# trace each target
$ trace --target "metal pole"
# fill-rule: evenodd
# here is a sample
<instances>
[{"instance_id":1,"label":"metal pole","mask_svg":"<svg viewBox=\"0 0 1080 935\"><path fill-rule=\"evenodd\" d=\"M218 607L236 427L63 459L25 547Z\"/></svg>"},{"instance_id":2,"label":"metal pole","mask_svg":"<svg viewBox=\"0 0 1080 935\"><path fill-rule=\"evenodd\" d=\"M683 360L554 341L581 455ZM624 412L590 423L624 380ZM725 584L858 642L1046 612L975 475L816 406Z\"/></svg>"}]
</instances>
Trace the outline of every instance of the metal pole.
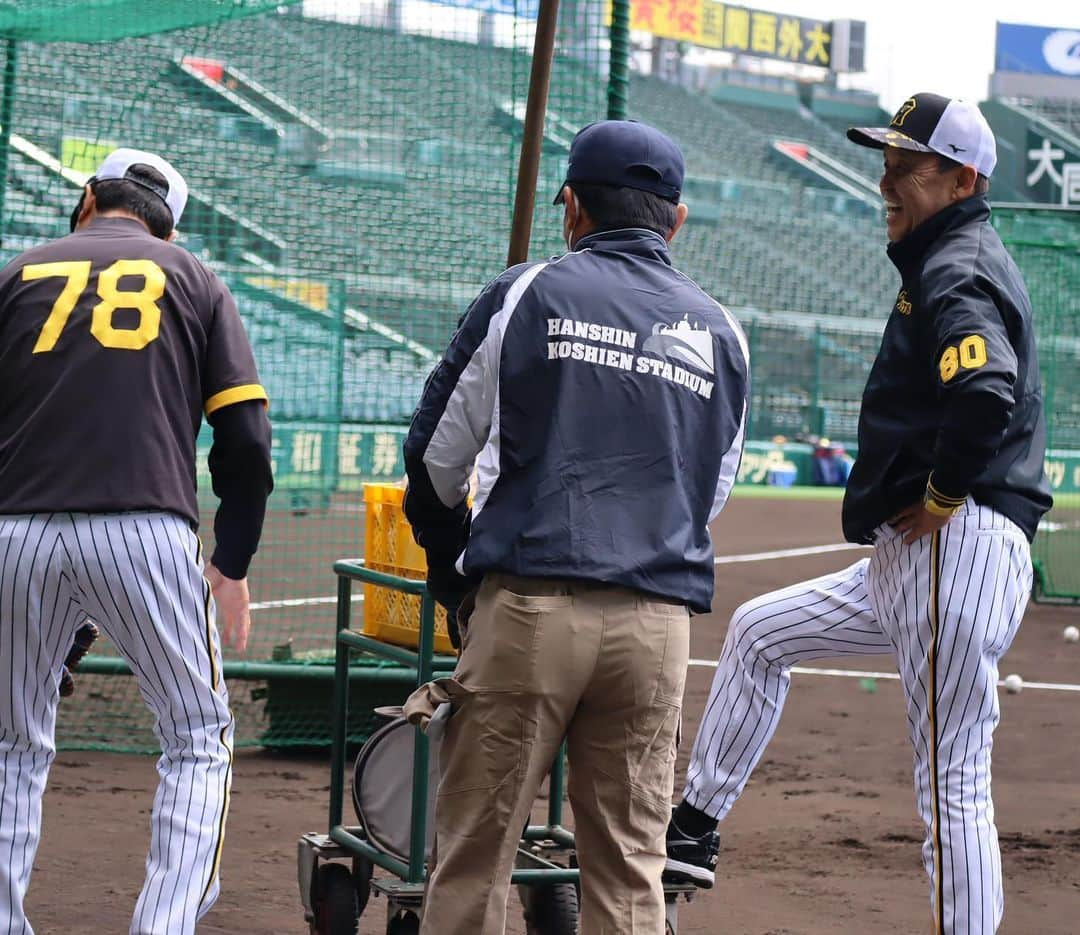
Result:
<instances>
[{"instance_id":1,"label":"metal pole","mask_svg":"<svg viewBox=\"0 0 1080 935\"><path fill-rule=\"evenodd\" d=\"M427 811L429 776L429 742L427 736L417 726L415 730L411 812L409 871L407 882L414 883L423 882L428 818ZM418 656L418 687L430 681L432 673L435 603L429 594L422 597Z\"/></svg>"},{"instance_id":2,"label":"metal pole","mask_svg":"<svg viewBox=\"0 0 1080 935\"><path fill-rule=\"evenodd\" d=\"M336 629L335 634L335 673L333 691L332 732L329 823L330 830L342 823L349 686L349 647L337 637L341 632L349 627L351 604L351 579L339 575Z\"/></svg>"},{"instance_id":3,"label":"metal pole","mask_svg":"<svg viewBox=\"0 0 1080 935\"><path fill-rule=\"evenodd\" d=\"M335 369L334 380L334 401L332 409L334 447L331 459L331 477L327 493L339 489L340 458L336 455L340 450L340 435L344 416L343 412L345 355L345 311L347 302L345 284L340 280L333 280L330 285L329 292L334 328Z\"/></svg>"},{"instance_id":4,"label":"metal pole","mask_svg":"<svg viewBox=\"0 0 1080 935\"><path fill-rule=\"evenodd\" d=\"M747 339L749 355L752 362L757 360L757 354L755 346L756 328L756 319L751 319L747 329ZM744 439L750 439L754 438L754 432L756 427L755 423L757 412L757 407L752 404L752 397L747 413L747 422Z\"/></svg>"},{"instance_id":5,"label":"metal pole","mask_svg":"<svg viewBox=\"0 0 1080 935\"><path fill-rule=\"evenodd\" d=\"M553 827L560 826L562 822L566 744L564 740L559 748L550 773L549 790L548 824Z\"/></svg>"},{"instance_id":6,"label":"metal pole","mask_svg":"<svg viewBox=\"0 0 1080 935\"><path fill-rule=\"evenodd\" d=\"M809 428L811 432L819 436L825 433L825 422L823 408L821 404L822 364L822 345L821 324L815 325L814 356L813 397L812 409L814 416L814 425Z\"/></svg>"},{"instance_id":7,"label":"metal pole","mask_svg":"<svg viewBox=\"0 0 1080 935\"><path fill-rule=\"evenodd\" d=\"M0 101L0 247L2 247L6 224L5 211L6 194L11 132L16 86L18 55L18 45L16 39L7 39L6 46L3 92Z\"/></svg>"},{"instance_id":8,"label":"metal pole","mask_svg":"<svg viewBox=\"0 0 1080 935\"><path fill-rule=\"evenodd\" d=\"M529 89L524 123L507 266L527 261L543 137L543 133L556 31L559 0L540 0L534 44Z\"/></svg>"},{"instance_id":9,"label":"metal pole","mask_svg":"<svg viewBox=\"0 0 1080 935\"><path fill-rule=\"evenodd\" d=\"M608 81L608 107L607 118L613 120L623 120L627 118L629 91L629 74L628 63L630 48L629 32L630 16L630 0L614 0L612 7L612 17L610 30L609 74Z\"/></svg>"},{"instance_id":10,"label":"metal pole","mask_svg":"<svg viewBox=\"0 0 1080 935\"><path fill-rule=\"evenodd\" d=\"M335 667L330 664L300 664L285 662L250 662L226 659L221 672L228 681L249 681L280 680L293 683L310 682L331 682L335 677ZM348 676L350 683L388 685L410 691L416 685L417 669L413 662L398 666L377 667L365 665L349 665ZM77 671L82 674L116 676L132 676L132 671L123 658L89 655L79 663ZM449 657L444 661L440 658L440 670L449 671L453 667ZM347 640L345 645L354 650L357 645L355 641Z\"/></svg>"}]
</instances>

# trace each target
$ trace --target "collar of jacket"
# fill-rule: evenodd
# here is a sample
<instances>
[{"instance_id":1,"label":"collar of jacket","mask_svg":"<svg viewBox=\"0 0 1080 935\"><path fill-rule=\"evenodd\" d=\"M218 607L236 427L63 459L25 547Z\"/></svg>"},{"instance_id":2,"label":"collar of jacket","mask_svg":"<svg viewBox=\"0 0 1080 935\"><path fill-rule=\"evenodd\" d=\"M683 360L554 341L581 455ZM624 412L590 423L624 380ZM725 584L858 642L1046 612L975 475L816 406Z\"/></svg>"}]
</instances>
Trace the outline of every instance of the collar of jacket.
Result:
<instances>
[{"instance_id":1,"label":"collar of jacket","mask_svg":"<svg viewBox=\"0 0 1080 935\"><path fill-rule=\"evenodd\" d=\"M111 215L107 216L95 216L80 230L84 231L112 229L126 227L136 229L150 236L150 232L144 223L136 218L127 216Z\"/></svg>"},{"instance_id":2,"label":"collar of jacket","mask_svg":"<svg viewBox=\"0 0 1080 935\"><path fill-rule=\"evenodd\" d=\"M646 258L658 260L666 264L671 265L667 242L660 234L646 229L626 228L592 233L581 238L574 246L574 253L587 248L596 251L609 251L629 253Z\"/></svg>"},{"instance_id":3,"label":"collar of jacket","mask_svg":"<svg viewBox=\"0 0 1080 935\"><path fill-rule=\"evenodd\" d=\"M927 253L934 242L947 232L967 224L986 221L991 213L987 194L978 194L946 207L919 225L909 234L900 240L888 244L886 252L905 280Z\"/></svg>"}]
</instances>

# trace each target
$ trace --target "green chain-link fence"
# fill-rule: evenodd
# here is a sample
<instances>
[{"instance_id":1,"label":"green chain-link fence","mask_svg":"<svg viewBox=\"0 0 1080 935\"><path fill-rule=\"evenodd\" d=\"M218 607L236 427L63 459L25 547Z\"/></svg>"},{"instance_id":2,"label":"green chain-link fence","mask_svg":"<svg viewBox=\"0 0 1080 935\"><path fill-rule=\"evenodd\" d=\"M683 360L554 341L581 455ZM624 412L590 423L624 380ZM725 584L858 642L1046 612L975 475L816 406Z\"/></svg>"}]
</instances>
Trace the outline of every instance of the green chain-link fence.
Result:
<instances>
[{"instance_id":1,"label":"green chain-link fence","mask_svg":"<svg viewBox=\"0 0 1080 935\"><path fill-rule=\"evenodd\" d=\"M252 567L253 635L245 660L227 660L240 744L292 745L324 742L329 686L311 660L328 656L334 623L332 560L363 554L363 483L402 477L401 440L424 381L470 299L505 265L537 10L536 0L474 4L486 9L405 3L112 0L30 0L0 12L0 35L7 39L0 118L5 136L0 232L4 257L63 233L81 185L108 151L119 145L155 150L173 161L188 179L192 194L180 228L182 244L221 272L238 300L271 401L276 481L261 548ZM565 0L560 15L530 255L543 257L560 249L560 214L550 201L563 175L568 144L577 127L608 114L609 96L625 107L625 55L609 87L610 41L604 3L593 0ZM79 679L78 701L61 707L57 738L62 745L151 750L157 745L134 684L106 644ZM359 689L368 701L401 700L402 682L391 673L369 678ZM203 540L211 539L213 500L203 471ZM291 668L259 668L271 660L294 663Z\"/></svg>"},{"instance_id":2,"label":"green chain-link fence","mask_svg":"<svg viewBox=\"0 0 1080 935\"><path fill-rule=\"evenodd\" d=\"M0 118L0 245L4 257L63 233L80 185L113 146L157 149L176 163L192 185L180 242L222 273L238 300L271 400L277 485L251 578L254 628L247 659L228 662L240 744L303 745L326 739L327 655L333 627L333 559L363 554L363 482L401 478L401 439L422 384L471 297L502 267L506 254L531 60L537 0L505 0L441 6L398 0L308 0L302 4L230 0L27 0L0 10L0 38L6 42ZM849 150L840 132L794 111L740 106L650 75L630 74L625 2L562 0L535 210L532 258L560 251L560 211L551 206L573 133L588 121L625 113L661 126L679 141L687 155L690 220L673 248L676 263L737 312L747 329L754 369L751 439L821 435L853 444L859 399L896 288L880 219L865 204L797 177L773 157L776 138L801 139L843 157ZM1077 308L1077 217L1066 213L1001 210L997 222L1029 281L1042 343L1051 431L1051 472L1060 489L1080 489L1080 419L1075 388ZM59 741L67 745L151 750L156 744L133 683L106 646L94 672L81 676L78 702L61 706ZM1047 593L1079 596L1072 497L1062 494L1035 547ZM393 671L373 672L360 688L369 704L402 694ZM213 500L206 497L203 534L210 537Z\"/></svg>"},{"instance_id":3,"label":"green chain-link fence","mask_svg":"<svg viewBox=\"0 0 1080 935\"><path fill-rule=\"evenodd\" d=\"M1026 279L1035 315L1047 414L1048 440L1047 472L1054 488L1055 504L1043 521L1033 547L1039 597L1080 601L1080 391L1080 211L1019 206L999 206L994 213L995 224Z\"/></svg>"}]
</instances>

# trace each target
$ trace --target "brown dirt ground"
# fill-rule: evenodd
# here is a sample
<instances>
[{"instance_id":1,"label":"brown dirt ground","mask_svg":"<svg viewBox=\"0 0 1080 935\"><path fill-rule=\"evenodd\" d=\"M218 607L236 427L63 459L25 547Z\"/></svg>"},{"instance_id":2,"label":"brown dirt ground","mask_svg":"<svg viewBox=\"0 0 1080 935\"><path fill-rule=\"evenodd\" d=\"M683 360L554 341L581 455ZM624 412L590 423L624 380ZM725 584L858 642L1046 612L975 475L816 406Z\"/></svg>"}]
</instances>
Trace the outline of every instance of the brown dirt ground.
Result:
<instances>
[{"instance_id":1,"label":"brown dirt ground","mask_svg":"<svg viewBox=\"0 0 1080 935\"><path fill-rule=\"evenodd\" d=\"M737 807L722 828L723 849L717 887L682 909L680 933L831 935L838 933L913 933L929 931L928 885L918 859L922 830L915 812L905 721L897 682L878 681L875 694L861 690L858 680L795 674L790 703L778 733ZM1080 752L1075 741L1080 694L1029 689L1018 695L1002 695L1002 719L994 752L994 792L1006 884L1005 933L1051 935L1074 933L1080 900ZM124 932L141 882L155 772L153 758L70 752L58 755L45 799L44 835L28 900L28 910L39 934ZM284 933L305 931L296 885L296 842L300 833L325 826L329 770L325 757L291 757L249 750L237 754L233 798L222 868L223 895L199 931L207 933ZM734 499L717 525L717 553L729 554L839 542L838 503ZM738 603L766 590L842 567L859 556L846 552L718 567L715 614L694 620L692 656L714 660L722 643L727 617ZM1064 644L1060 630L1080 618L1076 610L1034 605L1001 669L1035 681L1080 683L1080 646ZM685 706L688 733L695 728L707 695L712 670L698 666L690 670ZM386 904L373 899L360 926L365 935L384 932ZM887 656L835 665L893 671ZM511 935L524 932L515 896L511 896Z\"/></svg>"}]
</instances>

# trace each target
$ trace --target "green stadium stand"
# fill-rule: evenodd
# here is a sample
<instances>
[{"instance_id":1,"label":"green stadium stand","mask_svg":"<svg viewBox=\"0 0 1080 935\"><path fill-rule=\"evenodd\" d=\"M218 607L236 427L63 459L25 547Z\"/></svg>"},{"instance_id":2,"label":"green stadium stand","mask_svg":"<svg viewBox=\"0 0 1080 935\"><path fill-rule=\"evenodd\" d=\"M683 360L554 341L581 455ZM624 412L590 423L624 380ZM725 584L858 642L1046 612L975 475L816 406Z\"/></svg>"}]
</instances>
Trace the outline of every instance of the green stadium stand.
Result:
<instances>
[{"instance_id":1,"label":"green stadium stand","mask_svg":"<svg viewBox=\"0 0 1080 935\"><path fill-rule=\"evenodd\" d=\"M1080 100L1054 99L1024 99L1016 102L1076 138L1080 139Z\"/></svg>"},{"instance_id":2,"label":"green stadium stand","mask_svg":"<svg viewBox=\"0 0 1080 935\"><path fill-rule=\"evenodd\" d=\"M216 27L120 41L107 62L90 59L80 47L26 45L17 115L38 146L58 155L65 137L84 137L160 149L181 164L209 223L188 245L244 282L244 273L341 281L345 306L399 337L381 345L353 322L345 328L340 413L345 421L406 422L431 358L445 341L472 294L500 268L510 218L496 206L487 225L466 220L461 202L509 206L513 195L512 152L520 136L520 116L506 102L521 99L530 59L520 51L290 15L245 18ZM745 320L755 308L880 321L888 313L896 285L877 217L835 209L844 199L784 166L771 150L776 139L804 141L863 172L863 153L793 99L781 109L722 101L652 77L634 75L630 87L631 115L669 131L686 150L691 221L675 246L676 262ZM302 308L244 289L244 312L267 370L283 382L269 391L284 402L279 419L315 418L307 403L326 390L304 381L327 348L295 346ZM22 160L12 166L25 177L6 210L14 218L25 216L33 199L46 204L32 233L63 224L72 187ZM791 389L770 380L770 394L789 397L791 416L760 427L767 434L823 429L821 392ZM562 94L548 114L546 145L556 154L564 152L571 133L597 113L596 101ZM816 333L784 326L776 338L789 351L793 339L811 356L825 353ZM561 158L547 162L536 212L552 214L545 195L561 182ZM564 59L561 74L567 84L604 86L583 64ZM833 434L853 438L852 413L837 423L839 400L829 408ZM151 95L133 101L129 88L152 77ZM797 384L810 371L789 363L779 369ZM392 377L370 389L369 366ZM549 235L536 246L555 253L561 245ZM401 218L424 217L424 225L404 227ZM772 339L760 330L762 348Z\"/></svg>"},{"instance_id":3,"label":"green stadium stand","mask_svg":"<svg viewBox=\"0 0 1080 935\"><path fill-rule=\"evenodd\" d=\"M434 280L453 283L457 294L467 295L498 271L510 218L504 215L450 238L461 226L460 200L510 204L513 180L505 158L521 130L506 105L527 78L529 57L514 50L287 15L267 15L198 30L121 41L106 65L54 45L24 50L25 91L18 100L21 122L34 125L36 144L56 153L64 136L92 135L164 150L184 166L196 196L243 228L217 243L200 242L210 259L229 265L344 279L349 303L427 347L438 346L452 328L464 305L425 301L420 284ZM808 112L723 103L651 77L631 78L631 114L669 130L686 149L692 222L675 252L681 263L719 298L731 305L880 317L888 312L894 278L877 247L881 229L872 219L833 215L824 191L796 177L770 153L774 139L803 140L856 163L837 132ZM556 148L597 109L566 96L549 116L549 143ZM417 285L398 294L371 293L373 277ZM153 100L131 101L126 89L154 75ZM220 86L184 61L221 64ZM395 217L427 217L431 222L407 231L395 229ZM540 184L554 190L559 180L550 173Z\"/></svg>"}]
</instances>

